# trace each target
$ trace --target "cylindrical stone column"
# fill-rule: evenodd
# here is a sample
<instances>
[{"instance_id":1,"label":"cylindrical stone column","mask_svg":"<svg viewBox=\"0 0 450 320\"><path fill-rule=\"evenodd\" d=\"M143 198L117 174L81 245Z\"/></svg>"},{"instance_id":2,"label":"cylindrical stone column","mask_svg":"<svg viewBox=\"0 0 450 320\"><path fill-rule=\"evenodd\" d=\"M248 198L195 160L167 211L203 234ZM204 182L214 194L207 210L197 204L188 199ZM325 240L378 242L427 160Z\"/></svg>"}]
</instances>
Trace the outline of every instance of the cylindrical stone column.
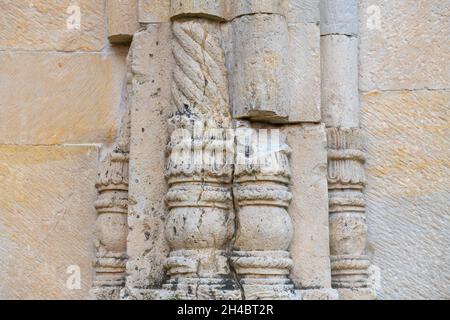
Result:
<instances>
[{"instance_id":1,"label":"cylindrical stone column","mask_svg":"<svg viewBox=\"0 0 450 320\"><path fill-rule=\"evenodd\" d=\"M328 180L330 224L330 243L332 278L332 286L338 290L341 299L362 299L374 297L373 291L368 287L368 269L370 262L365 254L365 250L367 239L367 228L363 190L366 183L364 169L365 156L363 152L363 143L360 130L358 72L358 0L323 0L321 4L321 41L322 63L322 106L323 118L327 127L328 147Z\"/></svg>"},{"instance_id":2,"label":"cylindrical stone column","mask_svg":"<svg viewBox=\"0 0 450 320\"><path fill-rule=\"evenodd\" d=\"M123 287L125 283L126 252L128 228L127 222L128 206L128 152L117 148L108 154L102 162L100 168L98 180L96 186L99 194L98 199L95 203L98 215L97 219L95 236L96 254L94 265L95 275L91 292L97 300L114 300L119 299L120 291Z\"/></svg>"},{"instance_id":3,"label":"cylindrical stone column","mask_svg":"<svg viewBox=\"0 0 450 320\"><path fill-rule=\"evenodd\" d=\"M267 130L261 130L256 144L251 142L247 144L248 140L255 141L257 134L253 129L237 129L238 148L235 172L235 198L237 205L237 232L231 261L241 283L245 299L297 299L293 284L289 278L292 261L288 250L293 234L293 225L287 209L292 197L289 188L290 174L288 157L289 149L285 143L279 140L278 130L272 130L273 138L267 139Z\"/></svg>"},{"instance_id":4,"label":"cylindrical stone column","mask_svg":"<svg viewBox=\"0 0 450 320\"><path fill-rule=\"evenodd\" d=\"M288 74L289 54L289 36L287 20L283 13L282 2L277 0L234 1L235 6L231 11L233 35L233 56L231 80L231 98L234 118L276 123L286 123L289 119L290 102L289 91L289 82L285 80Z\"/></svg>"},{"instance_id":5,"label":"cylindrical stone column","mask_svg":"<svg viewBox=\"0 0 450 320\"><path fill-rule=\"evenodd\" d=\"M234 217L231 191L232 173L232 161L234 154L228 93L227 77L220 22L223 1L207 1L172 0L173 55L174 59L172 89L173 102L178 111L170 120L173 126L173 131L169 145L169 160L167 164L167 179L169 186L166 201L169 211L166 221L165 234L171 250L166 265L168 279L163 286L159 297L165 299L240 299L241 293L232 276L228 261L228 252L231 240L234 234Z\"/></svg>"}]
</instances>

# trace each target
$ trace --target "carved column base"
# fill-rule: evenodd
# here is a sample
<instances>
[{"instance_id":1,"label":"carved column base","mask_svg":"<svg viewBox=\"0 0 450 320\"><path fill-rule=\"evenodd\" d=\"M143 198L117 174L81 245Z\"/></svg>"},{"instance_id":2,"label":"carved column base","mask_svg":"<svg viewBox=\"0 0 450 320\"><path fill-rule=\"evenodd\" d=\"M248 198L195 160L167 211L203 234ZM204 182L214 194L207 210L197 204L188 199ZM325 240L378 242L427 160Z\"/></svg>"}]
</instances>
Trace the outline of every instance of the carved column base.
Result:
<instances>
[{"instance_id":1,"label":"carved column base","mask_svg":"<svg viewBox=\"0 0 450 320\"><path fill-rule=\"evenodd\" d=\"M203 249L195 250L180 250L172 251L167 259L166 265L167 273L171 278L165 283L159 293L159 299L165 299L214 300L233 300L241 298L241 293L234 280L230 276L230 272L228 264L228 255L225 250Z\"/></svg>"},{"instance_id":2,"label":"carved column base","mask_svg":"<svg viewBox=\"0 0 450 320\"><path fill-rule=\"evenodd\" d=\"M109 252L105 255L96 259L94 264L96 275L90 293L93 298L99 300L118 300L120 297L120 292L125 283L125 275L126 255L122 254Z\"/></svg>"},{"instance_id":3,"label":"carved column base","mask_svg":"<svg viewBox=\"0 0 450 320\"><path fill-rule=\"evenodd\" d=\"M292 282L288 277L293 263L288 251L234 251L231 258L231 262L236 272L240 279L240 283L243 289L245 299L250 300L281 300L286 299L295 300L300 298L295 290Z\"/></svg>"},{"instance_id":4,"label":"carved column base","mask_svg":"<svg viewBox=\"0 0 450 320\"><path fill-rule=\"evenodd\" d=\"M137 289L135 288L123 290L121 295L121 299L126 300L242 300L242 295L240 289L234 287L234 282L230 279L217 279L213 278L209 279L205 278L182 278L178 279L172 279L163 285L163 289Z\"/></svg>"},{"instance_id":5,"label":"carved column base","mask_svg":"<svg viewBox=\"0 0 450 320\"><path fill-rule=\"evenodd\" d=\"M119 300L121 295L121 291L123 288L123 286L113 286L109 287L95 287L91 288L89 292L92 300Z\"/></svg>"},{"instance_id":6,"label":"carved column base","mask_svg":"<svg viewBox=\"0 0 450 320\"><path fill-rule=\"evenodd\" d=\"M290 279L274 277L275 278L247 278L241 279L241 284L245 300L300 300L300 294L294 288L294 286Z\"/></svg>"},{"instance_id":7,"label":"carved column base","mask_svg":"<svg viewBox=\"0 0 450 320\"><path fill-rule=\"evenodd\" d=\"M342 288L363 288L367 287L368 273L368 269L370 265L370 262L367 256L361 255L341 255L337 256L331 256L332 283L332 287L337 289Z\"/></svg>"},{"instance_id":8,"label":"carved column base","mask_svg":"<svg viewBox=\"0 0 450 320\"><path fill-rule=\"evenodd\" d=\"M172 299L195 300L240 300L242 297L241 292L235 285L234 281L231 279L205 278L176 278L169 281L163 285L163 290L160 290L159 294L162 299Z\"/></svg>"},{"instance_id":9,"label":"carved column base","mask_svg":"<svg viewBox=\"0 0 450 320\"><path fill-rule=\"evenodd\" d=\"M329 288L323 288L319 289L311 289L299 290L299 294L301 295L302 300L339 300L339 294L337 290Z\"/></svg>"},{"instance_id":10,"label":"carved column base","mask_svg":"<svg viewBox=\"0 0 450 320\"><path fill-rule=\"evenodd\" d=\"M337 289L337 290L339 294L339 299L342 300L375 300L376 298L376 293L374 289L372 288L361 288L353 289L347 288L343 288L341 289Z\"/></svg>"}]
</instances>

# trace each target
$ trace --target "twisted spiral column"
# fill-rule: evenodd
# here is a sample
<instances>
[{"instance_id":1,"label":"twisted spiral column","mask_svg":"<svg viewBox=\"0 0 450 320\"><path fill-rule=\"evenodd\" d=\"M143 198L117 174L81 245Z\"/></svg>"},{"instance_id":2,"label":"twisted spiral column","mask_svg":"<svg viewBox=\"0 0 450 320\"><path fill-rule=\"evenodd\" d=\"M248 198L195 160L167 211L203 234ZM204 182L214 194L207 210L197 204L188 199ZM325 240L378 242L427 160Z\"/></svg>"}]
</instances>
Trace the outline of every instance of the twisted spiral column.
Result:
<instances>
[{"instance_id":1,"label":"twisted spiral column","mask_svg":"<svg viewBox=\"0 0 450 320\"><path fill-rule=\"evenodd\" d=\"M234 233L234 217L231 191L232 173L232 159L234 154L233 137L229 130L231 127L224 53L221 44L221 33L219 23L199 18L174 20L173 25L173 54L175 63L173 71L172 92L173 102L178 111L170 120L173 130L168 148L170 154L167 166L167 178L169 185L166 201L169 211L165 227L165 234L171 249L166 265L168 280L163 286L164 298L171 297L189 299L240 299L240 293L231 275L228 260L228 248Z\"/></svg>"}]
</instances>

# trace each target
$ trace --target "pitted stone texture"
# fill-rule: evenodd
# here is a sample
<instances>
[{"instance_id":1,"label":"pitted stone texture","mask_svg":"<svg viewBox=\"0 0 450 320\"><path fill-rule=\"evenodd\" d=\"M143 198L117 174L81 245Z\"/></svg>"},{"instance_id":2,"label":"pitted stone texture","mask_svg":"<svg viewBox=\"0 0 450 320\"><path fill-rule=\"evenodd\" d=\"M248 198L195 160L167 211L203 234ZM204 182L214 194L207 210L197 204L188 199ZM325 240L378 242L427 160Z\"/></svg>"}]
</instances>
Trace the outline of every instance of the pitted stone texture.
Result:
<instances>
[{"instance_id":1,"label":"pitted stone texture","mask_svg":"<svg viewBox=\"0 0 450 320\"><path fill-rule=\"evenodd\" d=\"M46 144L110 142L114 140L119 122L117 118L121 115L121 100L125 74L125 48L117 48L108 54L90 53L77 53L71 54L61 53L25 52L0 52L0 94L2 98L0 102L0 142L6 144Z\"/></svg>"},{"instance_id":2,"label":"pitted stone texture","mask_svg":"<svg viewBox=\"0 0 450 320\"><path fill-rule=\"evenodd\" d=\"M333 289L310 289L308 290L300 290L300 294L302 298L302 300L339 300L339 295L337 290Z\"/></svg>"},{"instance_id":3,"label":"pitted stone texture","mask_svg":"<svg viewBox=\"0 0 450 320\"><path fill-rule=\"evenodd\" d=\"M92 239L95 216L94 203L96 199L95 185L98 149L85 147L37 147L1 146L0 151L0 212L0 299L83 299L88 297L88 292L91 286L93 252ZM70 290L66 285L71 274L66 273L69 266L79 266L81 274L81 290Z\"/></svg>"},{"instance_id":4,"label":"pitted stone texture","mask_svg":"<svg viewBox=\"0 0 450 320\"><path fill-rule=\"evenodd\" d=\"M171 0L138 0L138 18L139 22L144 24L151 23L159 23L170 22L170 16Z\"/></svg>"},{"instance_id":5,"label":"pitted stone texture","mask_svg":"<svg viewBox=\"0 0 450 320\"><path fill-rule=\"evenodd\" d=\"M324 125L295 125L287 128L288 143L292 150L291 159L291 168L292 172L291 189L294 196L289 210L294 226L294 236L290 247L290 251L294 262L291 276L297 288L331 288L331 283L329 247L328 208L327 185L327 168L326 135Z\"/></svg>"},{"instance_id":6,"label":"pitted stone texture","mask_svg":"<svg viewBox=\"0 0 450 320\"><path fill-rule=\"evenodd\" d=\"M360 46L360 88L365 91L376 90L429 89L450 89L450 65L447 60L450 55L450 47L448 39L450 32L450 0L407 0L401 1L381 0L375 1L365 0L360 2L361 39ZM372 21L375 17L379 8L381 29L374 28ZM369 7L374 5L378 7L367 12Z\"/></svg>"},{"instance_id":7,"label":"pitted stone texture","mask_svg":"<svg viewBox=\"0 0 450 320\"><path fill-rule=\"evenodd\" d=\"M106 9L107 9L108 25L108 38L111 43L119 44L124 43L129 43L132 39L133 35L139 28L137 13L137 4L139 0L123 0L119 1L115 0L107 0Z\"/></svg>"},{"instance_id":8,"label":"pitted stone texture","mask_svg":"<svg viewBox=\"0 0 450 320\"><path fill-rule=\"evenodd\" d=\"M104 12L105 0L81 0L76 2L69 0L56 1L40 0L16 0L12 1L3 0L1 4L2 9L0 13L0 50L10 49L21 50L80 51L101 51L107 42L105 28L106 21ZM79 29L73 28L73 22L77 17L78 6L81 20Z\"/></svg>"},{"instance_id":9,"label":"pitted stone texture","mask_svg":"<svg viewBox=\"0 0 450 320\"><path fill-rule=\"evenodd\" d=\"M130 151L129 219L128 254L130 258L127 267L128 276L127 281L127 286L131 292L136 288L140 289L160 287L164 277L164 270L163 265L168 252L168 246L164 237L164 220L167 213L163 199L167 191L167 186L164 174L165 162L165 148L168 141L167 120L172 113L171 94L170 90L172 57L171 32L170 24L150 25L147 30L135 34L131 54L133 79L131 99L131 117L132 121Z\"/></svg>"},{"instance_id":10,"label":"pitted stone texture","mask_svg":"<svg viewBox=\"0 0 450 320\"><path fill-rule=\"evenodd\" d=\"M369 230L369 241L368 252L373 255L373 264L381 269L381 281L378 285L378 299L449 299L450 273L450 262L448 251L450 236L448 229L450 221L449 209L450 143L450 121L448 109L450 102L450 92L446 91L425 91L377 92L366 93L362 95L362 124L368 141L367 146L368 159L367 164L368 179L367 196L367 211Z\"/></svg>"}]
</instances>

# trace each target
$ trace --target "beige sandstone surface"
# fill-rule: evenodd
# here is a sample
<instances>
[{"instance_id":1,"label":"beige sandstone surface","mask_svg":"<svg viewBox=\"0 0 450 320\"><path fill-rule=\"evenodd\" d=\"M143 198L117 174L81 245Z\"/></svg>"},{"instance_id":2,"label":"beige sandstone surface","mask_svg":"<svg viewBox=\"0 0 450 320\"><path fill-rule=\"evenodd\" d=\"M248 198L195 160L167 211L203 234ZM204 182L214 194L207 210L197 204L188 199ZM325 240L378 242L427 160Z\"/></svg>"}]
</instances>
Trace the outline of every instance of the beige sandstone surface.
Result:
<instances>
[{"instance_id":1,"label":"beige sandstone surface","mask_svg":"<svg viewBox=\"0 0 450 320\"><path fill-rule=\"evenodd\" d=\"M0 69L1 79L0 94L2 98L0 102L0 142L4 144L30 144L34 145L45 144L49 145L67 143L110 143L114 139L118 126L118 120L123 112L121 105L125 75L125 58L126 52L122 47L103 53L76 53L9 51L0 51Z\"/></svg>"},{"instance_id":2,"label":"beige sandstone surface","mask_svg":"<svg viewBox=\"0 0 450 320\"><path fill-rule=\"evenodd\" d=\"M448 37L450 30L450 0L413 0L395 1L385 0L371 1L367 0L360 3L360 27L361 31L360 56L361 79L360 86L363 91L377 90L430 89L448 89L450 81L450 67L448 60L450 53ZM374 5L378 6L380 29L375 28L369 19L373 17L373 11L367 11L369 7Z\"/></svg>"},{"instance_id":3,"label":"beige sandstone surface","mask_svg":"<svg viewBox=\"0 0 450 320\"><path fill-rule=\"evenodd\" d=\"M168 140L167 125L173 106L170 95L172 63L170 20L170 0L132 0L137 7L124 15L107 6L104 0L78 0L81 17L80 29L67 28L76 12L72 1L0 0L0 299L87 299L93 276L95 203L97 196L95 185L100 155L116 140L124 111L127 45L111 45L108 40L128 43L141 22L141 30L134 35L132 72L130 166L128 256L128 294L149 298L144 291L162 285L165 259L169 251L163 232L167 209L163 201L168 188L163 171ZM449 299L450 191L450 124L449 0L359 0L359 40L359 55L359 81L362 131L365 138L367 185L366 191L368 235L368 254L371 261L370 278L379 299ZM314 289L303 293L303 299L335 298L336 292L327 289L331 282L329 254L328 198L326 176L326 133L321 120L320 63L321 50L318 0L288 0L279 11L287 16L288 38L286 83L291 95L281 99L294 124L287 125L288 143L292 149L290 161L292 175L289 187L294 196L289 209L294 229L293 238L289 249L294 263L290 276L297 288ZM81 289L69 290L67 283L73 266L81 268ZM226 58L230 61L232 43L226 43L231 31L223 25ZM251 10L247 0L237 11ZM267 1L261 1L264 10L256 6L256 11L267 11ZM347 125L354 126L355 122L343 115ZM330 100L345 101L330 92ZM356 99L346 106L357 109ZM225 11L224 19L229 19L233 11ZM380 21L380 28L374 28L374 18ZM348 93L345 82L341 92ZM226 65L233 73L233 64Z\"/></svg>"},{"instance_id":4,"label":"beige sandstone surface","mask_svg":"<svg viewBox=\"0 0 450 320\"><path fill-rule=\"evenodd\" d=\"M38 0L29 1L25 0L4 0L0 2L2 9L2 19L0 19L0 50L61 51L101 51L104 46L106 37L105 26L106 16L104 11L105 5L105 0L80 0L76 5L73 1L67 0L56 1ZM75 25L72 19L76 17L80 13L81 21L79 29L70 27Z\"/></svg>"},{"instance_id":5,"label":"beige sandstone surface","mask_svg":"<svg viewBox=\"0 0 450 320\"><path fill-rule=\"evenodd\" d=\"M1 190L0 209L2 217L0 221L0 299L85 299L91 285L92 273L91 263L93 256L92 234L95 215L94 203L95 199L95 183L98 148L92 147L1 146L0 151L0 170ZM67 287L72 265L79 269L81 282L79 287Z\"/></svg>"},{"instance_id":6,"label":"beige sandstone surface","mask_svg":"<svg viewBox=\"0 0 450 320\"><path fill-rule=\"evenodd\" d=\"M379 299L449 299L449 257L447 252L450 241L448 227L450 214L449 207L449 146L450 142L449 119L450 103L449 99L450 73L448 36L450 24L449 13L450 1L383 1L360 1L360 26L361 30L360 57L361 120L365 133L368 156L367 169L368 176L367 207L369 230L369 250L375 266L374 273ZM376 29L368 19L373 17L374 9L367 11L372 5L378 5L381 29Z\"/></svg>"},{"instance_id":7,"label":"beige sandstone surface","mask_svg":"<svg viewBox=\"0 0 450 320\"><path fill-rule=\"evenodd\" d=\"M450 238L447 226L450 221L449 202L450 162L450 120L449 115L450 91L422 91L378 92L370 92L362 95L363 104L362 121L367 140L368 166L367 208L369 221L369 250L373 257L374 264L382 273L378 289L380 299L449 299L449 277L450 273L448 249Z\"/></svg>"}]
</instances>

